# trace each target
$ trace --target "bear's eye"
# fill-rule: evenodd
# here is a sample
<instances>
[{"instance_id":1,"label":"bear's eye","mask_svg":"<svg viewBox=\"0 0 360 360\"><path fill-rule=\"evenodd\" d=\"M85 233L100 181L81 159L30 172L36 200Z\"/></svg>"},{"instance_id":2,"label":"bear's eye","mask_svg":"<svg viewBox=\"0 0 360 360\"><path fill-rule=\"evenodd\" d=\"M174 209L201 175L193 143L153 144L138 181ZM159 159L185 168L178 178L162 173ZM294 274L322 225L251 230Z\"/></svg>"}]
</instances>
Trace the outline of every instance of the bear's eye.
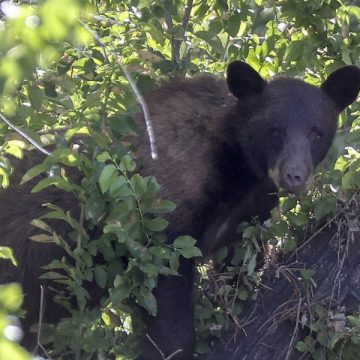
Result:
<instances>
[{"instance_id":1,"label":"bear's eye","mask_svg":"<svg viewBox=\"0 0 360 360\"><path fill-rule=\"evenodd\" d=\"M269 134L272 138L276 138L280 137L280 129L276 128L273 128L269 130Z\"/></svg>"},{"instance_id":2,"label":"bear's eye","mask_svg":"<svg viewBox=\"0 0 360 360\"><path fill-rule=\"evenodd\" d=\"M323 132L318 128L313 128L311 132L310 137L311 139L317 141L321 140L323 136Z\"/></svg>"}]
</instances>

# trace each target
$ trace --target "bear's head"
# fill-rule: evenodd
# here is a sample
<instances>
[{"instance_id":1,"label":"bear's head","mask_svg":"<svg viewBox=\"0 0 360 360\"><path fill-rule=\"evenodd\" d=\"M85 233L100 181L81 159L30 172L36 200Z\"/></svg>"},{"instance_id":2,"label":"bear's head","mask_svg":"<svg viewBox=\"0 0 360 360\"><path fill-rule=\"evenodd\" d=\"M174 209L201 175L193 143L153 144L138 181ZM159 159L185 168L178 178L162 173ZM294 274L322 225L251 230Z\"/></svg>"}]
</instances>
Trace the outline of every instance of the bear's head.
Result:
<instances>
[{"instance_id":1,"label":"bear's head","mask_svg":"<svg viewBox=\"0 0 360 360\"><path fill-rule=\"evenodd\" d=\"M328 151L336 132L338 114L355 100L360 88L360 69L355 66L346 66L334 71L319 88L297 79L285 77L276 77L268 82L264 81L258 73L246 63L239 61L234 61L227 68L227 81L230 92L238 99L236 109L231 115L232 123L236 122L235 115L240 117L238 126L233 126L235 141L240 144L249 164L256 175L260 177L269 176L278 188L291 193L296 193L306 190L311 182L313 170L325 156Z\"/></svg>"}]
</instances>

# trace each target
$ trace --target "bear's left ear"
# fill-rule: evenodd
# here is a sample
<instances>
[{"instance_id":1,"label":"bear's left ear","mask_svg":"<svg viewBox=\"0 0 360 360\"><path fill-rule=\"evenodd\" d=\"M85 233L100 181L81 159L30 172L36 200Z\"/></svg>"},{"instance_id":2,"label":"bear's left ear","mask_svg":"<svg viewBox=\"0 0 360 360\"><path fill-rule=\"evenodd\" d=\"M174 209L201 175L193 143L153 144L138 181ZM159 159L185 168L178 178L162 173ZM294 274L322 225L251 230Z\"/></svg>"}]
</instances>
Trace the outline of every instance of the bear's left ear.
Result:
<instances>
[{"instance_id":1,"label":"bear's left ear","mask_svg":"<svg viewBox=\"0 0 360 360\"><path fill-rule=\"evenodd\" d=\"M236 97L240 99L243 99L251 95L256 95L262 91L266 83L261 77L256 70L255 70L249 65L241 61L233 61L228 65L227 72L227 81L228 87L231 93Z\"/></svg>"},{"instance_id":2,"label":"bear's left ear","mask_svg":"<svg viewBox=\"0 0 360 360\"><path fill-rule=\"evenodd\" d=\"M359 92L360 88L360 70L357 66L349 65L338 69L331 74L329 76L324 82L321 86L321 88L335 103L336 107L340 112L344 110L347 106L354 102Z\"/></svg>"}]
</instances>

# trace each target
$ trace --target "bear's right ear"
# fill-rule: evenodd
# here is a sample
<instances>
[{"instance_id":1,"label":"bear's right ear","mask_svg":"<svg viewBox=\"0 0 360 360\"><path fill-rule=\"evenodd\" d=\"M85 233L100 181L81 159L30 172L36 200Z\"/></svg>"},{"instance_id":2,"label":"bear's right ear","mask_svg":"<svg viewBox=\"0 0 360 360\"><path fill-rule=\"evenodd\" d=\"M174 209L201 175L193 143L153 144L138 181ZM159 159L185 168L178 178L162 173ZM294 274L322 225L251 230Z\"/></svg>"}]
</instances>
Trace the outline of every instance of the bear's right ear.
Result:
<instances>
[{"instance_id":1,"label":"bear's right ear","mask_svg":"<svg viewBox=\"0 0 360 360\"><path fill-rule=\"evenodd\" d=\"M342 67L331 73L321 86L321 88L335 103L336 107L339 112L343 111L346 107L355 101L359 92L360 88L360 69L356 66L351 65Z\"/></svg>"},{"instance_id":2,"label":"bear's right ear","mask_svg":"<svg viewBox=\"0 0 360 360\"><path fill-rule=\"evenodd\" d=\"M249 96L258 94L262 91L266 83L256 71L249 65L241 61L233 61L228 65L227 72L227 81L228 87L230 91L235 97L239 98L245 98Z\"/></svg>"}]
</instances>

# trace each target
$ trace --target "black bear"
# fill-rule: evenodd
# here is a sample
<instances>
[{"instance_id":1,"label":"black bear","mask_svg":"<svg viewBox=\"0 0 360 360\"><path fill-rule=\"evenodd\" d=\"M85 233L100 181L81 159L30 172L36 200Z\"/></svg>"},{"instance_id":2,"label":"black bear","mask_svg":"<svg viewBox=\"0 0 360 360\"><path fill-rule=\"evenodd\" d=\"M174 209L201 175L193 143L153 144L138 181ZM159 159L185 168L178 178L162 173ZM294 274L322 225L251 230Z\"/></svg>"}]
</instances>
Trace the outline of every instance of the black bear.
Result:
<instances>
[{"instance_id":1,"label":"black bear","mask_svg":"<svg viewBox=\"0 0 360 360\"><path fill-rule=\"evenodd\" d=\"M257 215L262 221L270 216L270 211L277 203L277 190L282 189L289 193L296 193L306 190L311 182L313 170L326 155L336 132L338 114L356 99L360 86L360 69L354 66L348 66L338 69L318 88L299 80L286 77L277 77L269 82L264 81L257 72L245 63L236 60L227 67L227 82L208 76L203 76L190 80L173 81L154 92L147 99L157 141L160 161L152 162L148 159L145 172L156 176L162 186L163 196L177 203L177 210L171 214L168 238L172 239L181 234L189 234L198 239L198 243L204 255L209 255L213 250L235 238L237 225ZM193 309L191 297L193 284L193 263L184 259L180 265L181 277L160 277L156 293L158 308L158 316L149 321L142 359L151 360L162 358L159 351L173 359L187 360L192 358L195 339ZM140 148L142 153L146 155L147 149L144 144Z\"/></svg>"},{"instance_id":2,"label":"black bear","mask_svg":"<svg viewBox=\"0 0 360 360\"><path fill-rule=\"evenodd\" d=\"M235 61L228 66L226 82L207 75L189 80L174 80L148 95L147 99L157 141L159 160L151 161L144 135L138 138L138 148L144 159L143 175L156 175L162 187L161 196L177 203L177 209L169 215L170 225L166 235L170 241L179 235L187 234L196 238L201 249L206 256L220 246L229 242L236 237L236 226L241 222L255 216L265 220L277 202L276 190L280 188L292 194L306 190L311 180L313 169L326 155L336 131L338 114L356 99L360 86L360 70L354 66L346 66L336 71L318 88L296 79L278 77L269 82L264 81L255 70L243 62ZM35 194L29 194L32 183L14 187L0 193L0 223L2 227L0 243L12 246L21 266L14 272L0 263L2 282L19 281L23 284L26 295L25 307L28 314L25 324L26 333L30 324L37 321L39 305L39 267L49 262L53 257L62 255L56 247L33 243L28 240L34 230L29 224L30 220L44 212L40 204L51 202L71 211L78 212L77 204L69 193L65 195L59 190L51 189ZM163 355L172 359L188 360L192 358L195 339L192 295L194 266L192 260L184 260L180 262L179 276L160 277L155 296L158 303L158 314L156 318L148 318L142 358L148 360L161 359ZM53 309L51 302L47 308L48 314L46 321L55 321L63 315L60 309ZM38 160L32 155L25 162L25 167L30 167ZM23 171L18 165L15 177L20 178ZM57 229L55 223L54 228L65 234L67 229ZM31 344L31 337L27 335L27 344Z\"/></svg>"}]
</instances>

